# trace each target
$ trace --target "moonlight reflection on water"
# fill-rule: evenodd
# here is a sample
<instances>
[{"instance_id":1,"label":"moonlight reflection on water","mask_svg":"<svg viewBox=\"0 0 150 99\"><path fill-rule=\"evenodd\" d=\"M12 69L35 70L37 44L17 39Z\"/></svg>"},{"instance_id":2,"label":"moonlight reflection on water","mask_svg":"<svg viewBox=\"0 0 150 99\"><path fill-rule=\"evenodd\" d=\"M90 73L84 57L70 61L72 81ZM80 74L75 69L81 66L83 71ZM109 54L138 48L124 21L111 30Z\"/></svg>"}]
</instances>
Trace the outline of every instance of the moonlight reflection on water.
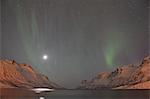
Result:
<instances>
[{"instance_id":1,"label":"moonlight reflection on water","mask_svg":"<svg viewBox=\"0 0 150 99\"><path fill-rule=\"evenodd\" d=\"M37 94L35 92L27 90L15 89L1 89L1 93L0 95L1 99L149 99L149 94L150 90L56 90L53 92L44 92Z\"/></svg>"}]
</instances>

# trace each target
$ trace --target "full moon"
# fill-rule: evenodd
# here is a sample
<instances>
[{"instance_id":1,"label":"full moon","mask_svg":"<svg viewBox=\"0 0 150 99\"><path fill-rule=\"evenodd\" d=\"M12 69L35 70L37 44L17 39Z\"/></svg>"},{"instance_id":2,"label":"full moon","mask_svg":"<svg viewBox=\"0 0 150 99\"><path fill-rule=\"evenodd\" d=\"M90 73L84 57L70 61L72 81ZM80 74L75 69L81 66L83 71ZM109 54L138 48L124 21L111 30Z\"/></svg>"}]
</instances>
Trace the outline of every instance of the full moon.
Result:
<instances>
[{"instance_id":1,"label":"full moon","mask_svg":"<svg viewBox=\"0 0 150 99\"><path fill-rule=\"evenodd\" d=\"M48 58L48 55L44 54L46 55L43 55L42 59L45 60L49 59Z\"/></svg>"}]
</instances>

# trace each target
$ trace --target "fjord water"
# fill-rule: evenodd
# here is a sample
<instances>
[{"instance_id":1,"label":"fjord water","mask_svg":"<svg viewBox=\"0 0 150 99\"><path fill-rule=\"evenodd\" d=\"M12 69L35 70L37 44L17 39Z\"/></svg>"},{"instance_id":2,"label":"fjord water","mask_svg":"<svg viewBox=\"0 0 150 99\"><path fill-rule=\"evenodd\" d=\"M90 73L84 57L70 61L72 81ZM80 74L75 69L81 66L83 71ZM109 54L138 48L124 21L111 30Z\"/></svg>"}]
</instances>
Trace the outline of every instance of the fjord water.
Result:
<instances>
[{"instance_id":1,"label":"fjord water","mask_svg":"<svg viewBox=\"0 0 150 99\"><path fill-rule=\"evenodd\" d=\"M150 99L150 90L57 90L53 92L45 92L38 94L37 94L32 91L25 90L21 89L0 89L0 99Z\"/></svg>"}]
</instances>

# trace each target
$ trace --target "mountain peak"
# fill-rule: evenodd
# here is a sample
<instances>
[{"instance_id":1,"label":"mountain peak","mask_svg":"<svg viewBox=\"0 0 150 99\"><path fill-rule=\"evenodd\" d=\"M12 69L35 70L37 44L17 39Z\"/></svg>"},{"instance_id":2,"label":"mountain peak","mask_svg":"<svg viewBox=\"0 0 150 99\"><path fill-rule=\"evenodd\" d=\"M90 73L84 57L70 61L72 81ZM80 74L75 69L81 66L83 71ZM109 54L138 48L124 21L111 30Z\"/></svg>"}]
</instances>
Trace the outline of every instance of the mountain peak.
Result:
<instances>
[{"instance_id":1,"label":"mountain peak","mask_svg":"<svg viewBox=\"0 0 150 99\"><path fill-rule=\"evenodd\" d=\"M145 89L147 87L149 90L150 88L150 56L146 57L145 57L142 62L139 66L134 66L133 64L125 65L119 67L114 70L115 71L109 72L105 72L99 73L96 77L91 80L86 80L86 82L82 83L80 87L78 88L87 89L92 89L109 88L120 88L131 89L129 88L134 89L132 88L137 89Z\"/></svg>"},{"instance_id":2,"label":"mountain peak","mask_svg":"<svg viewBox=\"0 0 150 99\"><path fill-rule=\"evenodd\" d=\"M0 88L4 87L5 88L9 87L26 88L42 87L53 88L63 88L58 85L50 81L49 81L48 77L42 74L36 72L32 67L33 66L31 66L27 64L20 64L18 63L14 60L0 60Z\"/></svg>"}]
</instances>

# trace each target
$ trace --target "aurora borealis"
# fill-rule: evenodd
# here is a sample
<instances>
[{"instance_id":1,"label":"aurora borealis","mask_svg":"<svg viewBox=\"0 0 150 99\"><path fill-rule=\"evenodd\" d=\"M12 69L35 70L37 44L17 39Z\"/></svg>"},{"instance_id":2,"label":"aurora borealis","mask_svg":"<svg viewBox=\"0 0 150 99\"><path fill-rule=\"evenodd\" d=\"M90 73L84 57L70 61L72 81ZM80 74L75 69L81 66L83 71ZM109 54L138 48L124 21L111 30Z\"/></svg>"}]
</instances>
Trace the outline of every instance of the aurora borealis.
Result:
<instances>
[{"instance_id":1,"label":"aurora borealis","mask_svg":"<svg viewBox=\"0 0 150 99\"><path fill-rule=\"evenodd\" d=\"M24 62L30 64L35 68L44 74L48 75L51 80L63 86L72 88L79 84L81 80L90 78L97 73L101 71L105 71L114 69L117 66L133 63L137 64L142 58L149 54L148 41L149 37L148 26L148 0L1 0L2 34L2 58L13 59L20 62ZM44 55L48 57L46 60L42 60Z\"/></svg>"}]
</instances>

